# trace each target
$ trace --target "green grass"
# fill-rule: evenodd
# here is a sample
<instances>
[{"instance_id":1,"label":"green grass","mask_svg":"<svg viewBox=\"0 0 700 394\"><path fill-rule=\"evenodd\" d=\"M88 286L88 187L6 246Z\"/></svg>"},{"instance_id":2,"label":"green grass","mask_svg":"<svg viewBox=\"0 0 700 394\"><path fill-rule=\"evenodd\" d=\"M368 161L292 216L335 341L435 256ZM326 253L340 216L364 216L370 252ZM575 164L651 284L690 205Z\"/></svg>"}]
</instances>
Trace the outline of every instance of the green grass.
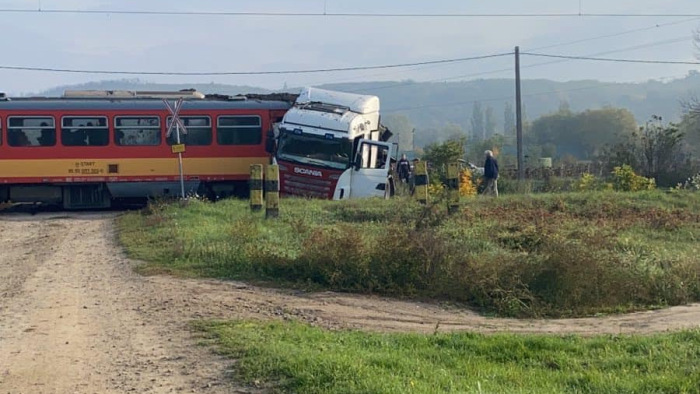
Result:
<instances>
[{"instance_id":1,"label":"green grass","mask_svg":"<svg viewBox=\"0 0 700 394\"><path fill-rule=\"evenodd\" d=\"M235 359L234 369L237 380L277 392L322 393L563 393L700 393L700 331L695 331L649 336L603 336L597 337L525 335L459 333L430 335L365 333L352 331L330 331L298 323L237 321L229 322L197 323L196 327L205 332L219 351Z\"/></svg>"},{"instance_id":2,"label":"green grass","mask_svg":"<svg viewBox=\"0 0 700 394\"><path fill-rule=\"evenodd\" d=\"M682 304L700 299L700 193L651 191L636 193L601 192L506 196L497 199L481 198L463 200L460 212L448 217L443 202L425 207L407 199L346 201L340 202L283 198L279 220L265 220L262 213L251 214L246 201L230 200L214 203L194 201L184 207L177 204L153 204L142 212L124 215L119 219L120 239L131 257L146 261L141 272L269 282L280 285L427 299L439 299L466 304L483 312L506 316L578 316Z\"/></svg>"}]
</instances>

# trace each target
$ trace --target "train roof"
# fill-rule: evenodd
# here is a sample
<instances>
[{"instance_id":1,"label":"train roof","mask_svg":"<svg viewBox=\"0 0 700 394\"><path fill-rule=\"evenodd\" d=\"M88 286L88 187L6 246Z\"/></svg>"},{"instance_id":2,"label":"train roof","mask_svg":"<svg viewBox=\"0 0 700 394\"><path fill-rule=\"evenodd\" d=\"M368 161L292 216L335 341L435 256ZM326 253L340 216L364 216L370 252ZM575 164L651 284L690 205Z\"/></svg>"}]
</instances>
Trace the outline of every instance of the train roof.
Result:
<instances>
[{"instance_id":1,"label":"train roof","mask_svg":"<svg viewBox=\"0 0 700 394\"><path fill-rule=\"evenodd\" d=\"M18 98L0 99L0 110L28 111L43 110L49 111L58 110L74 111L79 110L103 110L107 111L132 110L151 110L158 111L166 109L161 99L145 98L110 99L102 98L87 99L81 98L45 97ZM183 100L182 110L216 110L239 109L286 110L292 106L291 102L284 100L269 100L258 98L216 96L211 98Z\"/></svg>"}]
</instances>

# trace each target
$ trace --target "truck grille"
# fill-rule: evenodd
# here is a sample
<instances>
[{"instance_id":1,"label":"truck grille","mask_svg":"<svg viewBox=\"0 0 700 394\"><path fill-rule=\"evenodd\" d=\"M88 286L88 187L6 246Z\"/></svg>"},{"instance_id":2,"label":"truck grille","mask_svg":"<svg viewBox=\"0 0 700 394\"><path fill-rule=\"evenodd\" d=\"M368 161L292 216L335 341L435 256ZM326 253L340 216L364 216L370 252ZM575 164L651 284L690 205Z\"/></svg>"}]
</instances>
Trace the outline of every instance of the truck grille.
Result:
<instances>
[{"instance_id":1,"label":"truck grille","mask_svg":"<svg viewBox=\"0 0 700 394\"><path fill-rule=\"evenodd\" d=\"M329 198L333 184L333 182L327 180L296 176L284 173L286 174L282 174L282 191L284 194L304 196L325 198Z\"/></svg>"}]
</instances>

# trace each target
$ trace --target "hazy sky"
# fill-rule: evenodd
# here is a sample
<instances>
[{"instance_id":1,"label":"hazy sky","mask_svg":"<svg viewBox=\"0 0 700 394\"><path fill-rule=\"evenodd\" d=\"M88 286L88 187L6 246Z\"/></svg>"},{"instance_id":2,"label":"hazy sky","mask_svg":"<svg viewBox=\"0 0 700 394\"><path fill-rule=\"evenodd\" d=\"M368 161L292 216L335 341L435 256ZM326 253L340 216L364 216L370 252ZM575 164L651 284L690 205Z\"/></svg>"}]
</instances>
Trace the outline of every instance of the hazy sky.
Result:
<instances>
[{"instance_id":1,"label":"hazy sky","mask_svg":"<svg viewBox=\"0 0 700 394\"><path fill-rule=\"evenodd\" d=\"M443 18L227 16L161 16L151 15L26 13L6 12L10 9L148 10L234 12L280 12L337 13L579 13L579 0L445 0L439 1L325 0L140 0L0 0L0 23L4 35L0 43L0 66L16 66L114 70L203 72L259 71L361 66L415 62L484 55L510 51L516 45L526 50L640 29L633 33L538 50L545 53L576 55L604 55L610 57L692 61L697 53L691 41L692 32L700 26L700 17L635 17ZM512 77L512 70L498 71L512 66L513 58L495 59L399 69L307 75L189 77L181 76L112 76L0 70L0 90L13 94L36 92L58 85L104 79L135 78L158 82L215 82L276 88L338 82L377 80L428 80L433 81ZM569 61L523 68L523 78L548 78L558 80L595 79L610 81L635 81L681 77L692 69L700 70L700 66L640 65ZM583 13L633 13L700 14L700 0L580 0ZM523 57L523 67L552 60Z\"/></svg>"}]
</instances>

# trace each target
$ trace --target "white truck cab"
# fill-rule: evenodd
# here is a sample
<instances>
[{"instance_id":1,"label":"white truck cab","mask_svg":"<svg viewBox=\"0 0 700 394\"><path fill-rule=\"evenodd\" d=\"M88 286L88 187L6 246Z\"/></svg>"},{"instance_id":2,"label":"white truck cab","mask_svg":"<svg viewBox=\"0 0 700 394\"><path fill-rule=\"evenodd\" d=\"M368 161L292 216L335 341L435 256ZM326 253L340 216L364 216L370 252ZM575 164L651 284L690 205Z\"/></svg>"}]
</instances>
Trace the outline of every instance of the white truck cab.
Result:
<instances>
[{"instance_id":1,"label":"white truck cab","mask_svg":"<svg viewBox=\"0 0 700 394\"><path fill-rule=\"evenodd\" d=\"M385 142L391 134L387 129L380 125L379 98L375 96L354 94L311 88L304 88L292 108L288 110L278 128L275 162L280 166L280 185L282 194L333 199L344 199L376 196L387 197L394 191L390 174L393 145Z\"/></svg>"}]
</instances>

